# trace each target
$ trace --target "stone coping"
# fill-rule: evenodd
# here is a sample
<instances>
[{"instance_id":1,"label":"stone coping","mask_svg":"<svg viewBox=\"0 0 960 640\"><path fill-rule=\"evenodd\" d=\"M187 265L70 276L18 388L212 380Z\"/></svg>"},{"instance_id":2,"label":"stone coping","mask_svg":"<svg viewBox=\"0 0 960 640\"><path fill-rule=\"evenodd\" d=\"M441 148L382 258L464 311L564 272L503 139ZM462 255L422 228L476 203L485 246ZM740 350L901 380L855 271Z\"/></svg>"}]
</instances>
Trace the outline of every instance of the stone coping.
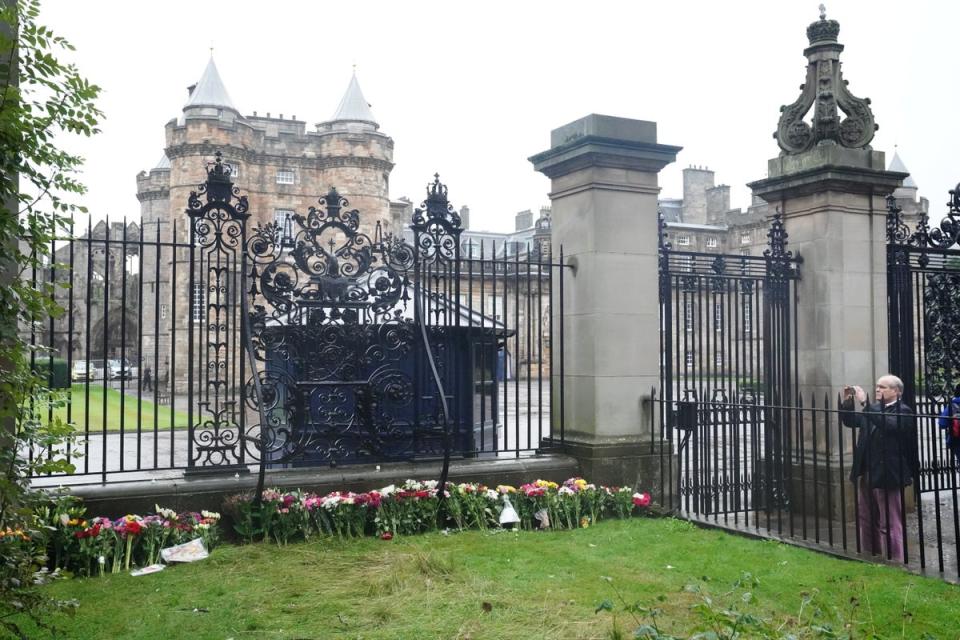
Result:
<instances>
[{"instance_id":1,"label":"stone coping","mask_svg":"<svg viewBox=\"0 0 960 640\"><path fill-rule=\"evenodd\" d=\"M177 510L221 510L224 498L235 494L255 491L258 474L242 470L224 474L170 475L166 473L150 479L63 485L70 493L83 499L88 515L103 515L117 517L129 513L153 513L155 505ZM365 491L403 482L407 479L427 480L439 478L442 466L440 461L412 463L388 463L302 469L268 470L265 486L308 490L321 493L337 490ZM465 481L515 485L541 478L558 482L580 474L580 465L574 457L562 454L544 454L535 456L516 458L498 458L451 461L448 479L452 482ZM46 488L57 488L49 483L37 484Z\"/></svg>"}]
</instances>

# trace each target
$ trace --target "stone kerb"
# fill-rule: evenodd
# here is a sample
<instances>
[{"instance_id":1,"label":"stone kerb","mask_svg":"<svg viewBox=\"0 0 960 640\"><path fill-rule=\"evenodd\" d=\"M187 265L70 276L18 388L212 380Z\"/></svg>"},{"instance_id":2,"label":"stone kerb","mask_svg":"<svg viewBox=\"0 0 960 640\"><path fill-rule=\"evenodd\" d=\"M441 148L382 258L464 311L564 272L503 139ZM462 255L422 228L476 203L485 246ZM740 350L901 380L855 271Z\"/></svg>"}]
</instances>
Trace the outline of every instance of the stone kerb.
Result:
<instances>
[{"instance_id":1,"label":"stone kerb","mask_svg":"<svg viewBox=\"0 0 960 640\"><path fill-rule=\"evenodd\" d=\"M655 123L593 114L552 131L550 149L530 158L536 170L550 177L553 218L552 243L576 269L565 280L563 317L554 316L554 323L562 322L565 334L564 373L566 416L565 440L569 451L581 461L583 474L608 484L633 484L642 479L645 487L660 486L652 469L659 468L659 456L652 455L651 434L652 407L641 400L659 383L659 321L657 267L657 173L674 159L681 148L657 143ZM554 371L556 389L560 371ZM656 463L645 464L647 455Z\"/></svg>"}]
</instances>

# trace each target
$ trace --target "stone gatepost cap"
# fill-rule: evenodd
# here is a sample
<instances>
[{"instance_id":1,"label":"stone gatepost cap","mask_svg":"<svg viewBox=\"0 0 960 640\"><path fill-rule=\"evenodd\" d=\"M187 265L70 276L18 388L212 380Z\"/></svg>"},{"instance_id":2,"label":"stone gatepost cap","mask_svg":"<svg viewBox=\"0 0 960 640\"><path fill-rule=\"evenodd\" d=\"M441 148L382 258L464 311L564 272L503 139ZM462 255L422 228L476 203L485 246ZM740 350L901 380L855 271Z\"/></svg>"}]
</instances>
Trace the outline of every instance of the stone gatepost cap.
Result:
<instances>
[{"instance_id":1,"label":"stone gatepost cap","mask_svg":"<svg viewBox=\"0 0 960 640\"><path fill-rule=\"evenodd\" d=\"M657 144L656 122L592 114L551 131L551 148L529 158L535 169L551 178L555 178L590 166L619 168L658 172L666 165L674 161L681 147Z\"/></svg>"},{"instance_id":2,"label":"stone gatepost cap","mask_svg":"<svg viewBox=\"0 0 960 640\"><path fill-rule=\"evenodd\" d=\"M614 139L626 142L634 142L656 144L657 140L657 122L596 114L591 114L552 130L551 135L551 149L563 146L584 137L590 137Z\"/></svg>"}]
</instances>

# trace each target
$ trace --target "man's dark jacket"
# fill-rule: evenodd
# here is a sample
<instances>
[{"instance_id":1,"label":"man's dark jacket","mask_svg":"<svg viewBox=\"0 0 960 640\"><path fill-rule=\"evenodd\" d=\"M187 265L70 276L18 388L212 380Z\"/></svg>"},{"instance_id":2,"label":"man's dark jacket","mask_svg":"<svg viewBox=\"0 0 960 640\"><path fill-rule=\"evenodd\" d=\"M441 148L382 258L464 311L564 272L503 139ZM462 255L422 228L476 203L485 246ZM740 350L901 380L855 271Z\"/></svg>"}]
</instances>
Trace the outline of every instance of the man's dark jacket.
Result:
<instances>
[{"instance_id":1,"label":"man's dark jacket","mask_svg":"<svg viewBox=\"0 0 960 640\"><path fill-rule=\"evenodd\" d=\"M861 413L853 412L853 398L848 398L841 403L841 420L844 425L859 430L850 479L854 480L867 472L871 488L896 489L910 485L915 462L913 453L916 449L916 427L914 411L900 400L888 407L879 402L867 404Z\"/></svg>"}]
</instances>

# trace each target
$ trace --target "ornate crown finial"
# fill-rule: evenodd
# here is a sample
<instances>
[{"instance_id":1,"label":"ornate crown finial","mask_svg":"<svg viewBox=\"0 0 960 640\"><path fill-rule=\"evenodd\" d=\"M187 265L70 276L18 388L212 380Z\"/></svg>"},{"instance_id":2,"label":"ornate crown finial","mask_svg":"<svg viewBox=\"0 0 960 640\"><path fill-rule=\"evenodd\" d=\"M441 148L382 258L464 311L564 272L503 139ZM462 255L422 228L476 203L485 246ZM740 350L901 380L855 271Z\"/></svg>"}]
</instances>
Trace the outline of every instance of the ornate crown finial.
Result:
<instances>
[{"instance_id":1,"label":"ornate crown finial","mask_svg":"<svg viewBox=\"0 0 960 640\"><path fill-rule=\"evenodd\" d=\"M207 174L206 191L209 199L227 201L229 200L233 191L233 185L231 180L232 168L229 164L223 162L222 158L222 154L219 150L214 154L215 159L211 162L207 162L206 170Z\"/></svg>"},{"instance_id":2,"label":"ornate crown finial","mask_svg":"<svg viewBox=\"0 0 960 640\"><path fill-rule=\"evenodd\" d=\"M810 24L806 31L811 46L804 52L808 59L807 76L799 97L792 105L781 106L781 116L774 136L785 155L804 153L818 144L838 144L847 148L870 149L869 144L878 128L870 107L870 99L854 97L849 91L841 73L839 56L844 47L838 43L839 23L835 20L826 20L825 6L820 5L820 20ZM814 110L811 124L802 120L812 106ZM846 116L842 121L840 111Z\"/></svg>"},{"instance_id":3,"label":"ornate crown finial","mask_svg":"<svg viewBox=\"0 0 960 640\"><path fill-rule=\"evenodd\" d=\"M446 203L448 191L447 187L439 181L439 173L434 173L434 182L427 184L427 201L440 202Z\"/></svg>"},{"instance_id":4,"label":"ornate crown finial","mask_svg":"<svg viewBox=\"0 0 960 640\"><path fill-rule=\"evenodd\" d=\"M455 229L458 234L460 230L461 219L448 200L448 187L439 181L439 173L435 173L433 181L426 186L427 196L420 208L415 209L413 219L413 226L415 230L436 221L444 221L451 229Z\"/></svg>"},{"instance_id":5,"label":"ornate crown finial","mask_svg":"<svg viewBox=\"0 0 960 640\"><path fill-rule=\"evenodd\" d=\"M820 20L810 24L807 29L807 35L810 45L821 42L837 42L840 28L839 22L835 20L826 20L825 6L821 4Z\"/></svg>"}]
</instances>

